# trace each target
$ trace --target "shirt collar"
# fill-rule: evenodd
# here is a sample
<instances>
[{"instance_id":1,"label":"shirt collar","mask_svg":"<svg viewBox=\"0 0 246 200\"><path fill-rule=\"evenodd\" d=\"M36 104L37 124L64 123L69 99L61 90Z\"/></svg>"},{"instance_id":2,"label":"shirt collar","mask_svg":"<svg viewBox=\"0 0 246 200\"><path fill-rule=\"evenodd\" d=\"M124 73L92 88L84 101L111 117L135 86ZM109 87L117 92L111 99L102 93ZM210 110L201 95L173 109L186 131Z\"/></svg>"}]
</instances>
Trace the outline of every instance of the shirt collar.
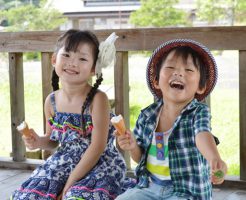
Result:
<instances>
[{"instance_id":1,"label":"shirt collar","mask_svg":"<svg viewBox=\"0 0 246 200\"><path fill-rule=\"evenodd\" d=\"M148 112L144 112L144 113L147 118L148 119L153 118L153 116L154 114L156 118L157 117L160 110L163 104L164 103L162 99L159 99L157 100L152 104L148 107ZM181 115L185 112L193 109L200 103L197 99L194 98L181 112Z\"/></svg>"}]
</instances>

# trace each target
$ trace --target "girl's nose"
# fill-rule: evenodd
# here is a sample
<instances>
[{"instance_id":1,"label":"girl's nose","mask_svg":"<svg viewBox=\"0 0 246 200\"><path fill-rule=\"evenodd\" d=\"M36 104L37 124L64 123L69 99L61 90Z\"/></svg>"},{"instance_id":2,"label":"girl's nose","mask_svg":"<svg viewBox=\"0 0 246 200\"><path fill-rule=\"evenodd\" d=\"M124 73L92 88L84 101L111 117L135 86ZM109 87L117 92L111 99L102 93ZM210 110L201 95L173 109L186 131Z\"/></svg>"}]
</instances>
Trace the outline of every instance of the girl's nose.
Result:
<instances>
[{"instance_id":1,"label":"girl's nose","mask_svg":"<svg viewBox=\"0 0 246 200\"><path fill-rule=\"evenodd\" d=\"M69 63L69 66L72 67L76 67L78 64L76 60L77 59L71 59Z\"/></svg>"}]
</instances>

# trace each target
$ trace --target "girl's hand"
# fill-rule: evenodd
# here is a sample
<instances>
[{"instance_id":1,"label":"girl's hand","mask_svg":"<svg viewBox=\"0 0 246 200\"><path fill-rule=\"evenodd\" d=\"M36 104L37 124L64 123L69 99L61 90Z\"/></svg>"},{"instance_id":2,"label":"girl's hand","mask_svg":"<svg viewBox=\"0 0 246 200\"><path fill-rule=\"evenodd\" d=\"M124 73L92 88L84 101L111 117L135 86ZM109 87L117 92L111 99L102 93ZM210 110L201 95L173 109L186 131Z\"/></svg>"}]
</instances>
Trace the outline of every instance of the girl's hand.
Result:
<instances>
[{"instance_id":1,"label":"girl's hand","mask_svg":"<svg viewBox=\"0 0 246 200\"><path fill-rule=\"evenodd\" d=\"M137 144L135 138L134 138L129 130L127 130L124 135L120 135L116 133L118 132L116 131L113 133L117 136L117 140L119 145L122 150L134 150L132 149L136 148Z\"/></svg>"},{"instance_id":2,"label":"girl's hand","mask_svg":"<svg viewBox=\"0 0 246 200\"><path fill-rule=\"evenodd\" d=\"M57 200L63 200L63 199L65 196L67 192L70 188L71 187L72 187L75 182L76 181L74 181L70 178L69 177L63 189L62 193L58 196Z\"/></svg>"},{"instance_id":3,"label":"girl's hand","mask_svg":"<svg viewBox=\"0 0 246 200\"><path fill-rule=\"evenodd\" d=\"M30 129L31 135L31 137L27 137L24 135L23 134L22 138L24 142L26 147L31 150L35 150L35 149L39 148L40 144L39 146L40 142L40 138L37 134L33 129Z\"/></svg>"},{"instance_id":4,"label":"girl's hand","mask_svg":"<svg viewBox=\"0 0 246 200\"><path fill-rule=\"evenodd\" d=\"M227 167L226 163L222 160L221 159L219 160L213 160L210 162L211 172L211 179L212 183L217 185L218 184L222 184L224 182L225 176L227 172Z\"/></svg>"}]
</instances>

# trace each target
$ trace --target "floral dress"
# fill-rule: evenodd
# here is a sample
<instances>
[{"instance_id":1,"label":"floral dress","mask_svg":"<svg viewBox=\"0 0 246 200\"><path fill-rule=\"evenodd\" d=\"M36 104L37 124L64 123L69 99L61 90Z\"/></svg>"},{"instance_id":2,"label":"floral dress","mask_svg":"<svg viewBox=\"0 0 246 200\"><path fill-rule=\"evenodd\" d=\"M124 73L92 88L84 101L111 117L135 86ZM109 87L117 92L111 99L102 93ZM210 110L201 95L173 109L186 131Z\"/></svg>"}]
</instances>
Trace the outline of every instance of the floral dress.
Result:
<instances>
[{"instance_id":1,"label":"floral dress","mask_svg":"<svg viewBox=\"0 0 246 200\"><path fill-rule=\"evenodd\" d=\"M85 112L86 130L87 136L85 137L81 135L81 115L79 114L57 112L55 102L55 97L53 92L50 99L55 113L55 116L49 120L49 123L52 128L50 139L54 141L59 141L60 145L55 153L47 159L47 161L33 172L30 178L23 183L20 188L13 193L12 200L55 200L63 189L70 174L78 163L91 142L91 134L93 127L92 120L88 107ZM115 198L129 188L135 185L134 181L125 177L126 171L126 166L122 157L114 145L114 138L113 134L114 128L110 125L109 130L109 134L106 148L97 163L87 175L73 185L66 194L65 199L75 199L80 200L84 199L89 200L110 200Z\"/></svg>"}]
</instances>

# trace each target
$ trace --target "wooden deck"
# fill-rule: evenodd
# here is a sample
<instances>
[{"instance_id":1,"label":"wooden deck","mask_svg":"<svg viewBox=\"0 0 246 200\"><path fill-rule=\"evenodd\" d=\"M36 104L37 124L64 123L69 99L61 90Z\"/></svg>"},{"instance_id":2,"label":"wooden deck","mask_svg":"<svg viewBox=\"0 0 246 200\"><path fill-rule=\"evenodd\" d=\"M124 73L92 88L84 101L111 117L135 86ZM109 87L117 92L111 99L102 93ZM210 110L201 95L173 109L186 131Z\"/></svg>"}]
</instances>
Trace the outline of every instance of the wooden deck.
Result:
<instances>
[{"instance_id":1,"label":"wooden deck","mask_svg":"<svg viewBox=\"0 0 246 200\"><path fill-rule=\"evenodd\" d=\"M19 187L21 183L29 177L32 171L28 170L24 170L6 169L0 169L0 200L7 200L13 191ZM213 199L216 200L245 200L246 198L246 190L245 188L237 189L239 188L225 187L222 187L218 188L214 188L213 191Z\"/></svg>"}]
</instances>

